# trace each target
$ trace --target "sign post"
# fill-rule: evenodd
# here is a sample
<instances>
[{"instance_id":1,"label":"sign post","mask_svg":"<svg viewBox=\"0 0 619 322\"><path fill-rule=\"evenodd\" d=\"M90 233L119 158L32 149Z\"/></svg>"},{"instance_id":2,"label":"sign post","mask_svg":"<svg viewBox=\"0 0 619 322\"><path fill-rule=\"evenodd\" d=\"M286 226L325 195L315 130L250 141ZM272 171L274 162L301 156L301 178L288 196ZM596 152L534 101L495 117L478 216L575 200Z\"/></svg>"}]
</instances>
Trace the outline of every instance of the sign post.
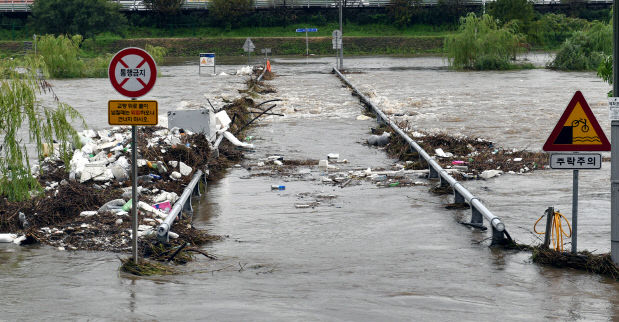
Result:
<instances>
[{"instance_id":1,"label":"sign post","mask_svg":"<svg viewBox=\"0 0 619 322\"><path fill-rule=\"evenodd\" d=\"M268 59L268 54L272 53L271 52L271 48L263 48L262 50L261 48L261 53L264 53L265 55L265 64Z\"/></svg>"},{"instance_id":2,"label":"sign post","mask_svg":"<svg viewBox=\"0 0 619 322\"><path fill-rule=\"evenodd\" d=\"M309 52L308 37L308 33L311 32L316 32L319 30L316 28L299 28L301 29L296 29L296 32L305 32L306 36L306 56L309 56Z\"/></svg>"},{"instance_id":3,"label":"sign post","mask_svg":"<svg viewBox=\"0 0 619 322\"><path fill-rule=\"evenodd\" d=\"M336 50L336 68L340 69L339 63L339 50L341 49L342 45L342 39L340 30L334 30L332 33L332 41L333 49Z\"/></svg>"},{"instance_id":4,"label":"sign post","mask_svg":"<svg viewBox=\"0 0 619 322\"><path fill-rule=\"evenodd\" d=\"M213 53L200 53L199 56L200 56L199 67L199 75L201 72L201 68L204 67L213 67L213 74L216 74L216 69L215 54Z\"/></svg>"},{"instance_id":5,"label":"sign post","mask_svg":"<svg viewBox=\"0 0 619 322\"><path fill-rule=\"evenodd\" d=\"M611 247L611 258L616 265L619 265L619 160L619 119L611 119L611 138L612 142L611 159ZM619 8L619 0L613 0L613 16L612 20L613 24L613 97L619 96L619 15L616 8Z\"/></svg>"},{"instance_id":6,"label":"sign post","mask_svg":"<svg viewBox=\"0 0 619 322\"><path fill-rule=\"evenodd\" d=\"M340 37L344 36L343 35L343 25L342 21L343 17L343 9L342 4L343 6L343 0L339 0L339 25ZM343 69L343 45L342 43L339 50L340 58L340 63L339 65L340 69Z\"/></svg>"},{"instance_id":7,"label":"sign post","mask_svg":"<svg viewBox=\"0 0 619 322\"><path fill-rule=\"evenodd\" d=\"M611 147L609 142L581 92L577 90L543 147L543 151L563 153L553 153L550 157L550 164L552 169L573 169L572 231L572 253L577 253L578 209L578 182L580 169L601 169L601 154L579 153L583 151L609 151Z\"/></svg>"},{"instance_id":8,"label":"sign post","mask_svg":"<svg viewBox=\"0 0 619 322\"><path fill-rule=\"evenodd\" d=\"M251 52L253 52L255 48L255 46L249 37L248 37L245 42L243 46L243 50L248 53L248 66L250 63L250 58Z\"/></svg>"},{"instance_id":9,"label":"sign post","mask_svg":"<svg viewBox=\"0 0 619 322\"><path fill-rule=\"evenodd\" d=\"M157 74L157 68L154 59L145 51L139 48L130 47L121 50L112 58L108 70L109 79L112 85L120 94L131 98L131 101L108 101L108 124L113 125L132 125L132 131L132 201L132 253L134 262L138 264L138 238L137 234L138 220L137 204L138 206L137 183L137 125L156 125L158 121L157 101L137 101L137 97L141 97L150 91L155 85Z\"/></svg>"}]
</instances>

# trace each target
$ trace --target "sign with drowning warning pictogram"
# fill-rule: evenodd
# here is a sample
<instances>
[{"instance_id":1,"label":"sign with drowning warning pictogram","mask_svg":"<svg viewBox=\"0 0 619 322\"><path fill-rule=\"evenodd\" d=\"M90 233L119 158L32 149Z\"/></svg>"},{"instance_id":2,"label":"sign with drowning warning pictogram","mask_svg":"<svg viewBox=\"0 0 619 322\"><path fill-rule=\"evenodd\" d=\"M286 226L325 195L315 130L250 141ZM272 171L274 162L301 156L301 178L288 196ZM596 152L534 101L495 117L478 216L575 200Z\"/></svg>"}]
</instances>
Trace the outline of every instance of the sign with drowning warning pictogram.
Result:
<instances>
[{"instance_id":1,"label":"sign with drowning warning pictogram","mask_svg":"<svg viewBox=\"0 0 619 322\"><path fill-rule=\"evenodd\" d=\"M543 147L543 151L610 151L611 145L600 126L581 92L577 90Z\"/></svg>"},{"instance_id":2,"label":"sign with drowning warning pictogram","mask_svg":"<svg viewBox=\"0 0 619 322\"><path fill-rule=\"evenodd\" d=\"M130 47L123 49L116 54L112 59L109 66L108 73L110 81L113 87L122 95L133 98L140 97L146 94L154 87L157 75L156 63L149 53L139 48Z\"/></svg>"}]
</instances>

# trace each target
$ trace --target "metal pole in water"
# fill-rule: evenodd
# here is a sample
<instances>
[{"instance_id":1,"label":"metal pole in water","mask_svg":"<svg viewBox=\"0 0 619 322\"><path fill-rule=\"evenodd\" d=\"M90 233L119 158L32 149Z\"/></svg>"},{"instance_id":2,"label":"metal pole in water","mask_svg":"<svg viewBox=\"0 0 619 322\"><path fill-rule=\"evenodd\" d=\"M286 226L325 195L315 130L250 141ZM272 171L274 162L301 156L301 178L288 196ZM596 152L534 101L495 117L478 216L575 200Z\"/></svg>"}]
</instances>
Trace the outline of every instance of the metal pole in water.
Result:
<instances>
[{"instance_id":1,"label":"metal pole in water","mask_svg":"<svg viewBox=\"0 0 619 322\"><path fill-rule=\"evenodd\" d=\"M611 258L615 264L619 264L619 121L613 120L611 123ZM613 96L616 97L619 95L619 65L618 61L619 49L619 16L616 9L619 8L619 0L614 0L613 3L613 28Z\"/></svg>"},{"instance_id":2,"label":"metal pole in water","mask_svg":"<svg viewBox=\"0 0 619 322\"><path fill-rule=\"evenodd\" d=\"M577 252L577 237L578 215L578 182L579 170L573 170L573 191L572 214L572 248L571 253L576 254ZM557 240L559 240L559 236L556 236Z\"/></svg>"},{"instance_id":3,"label":"metal pole in water","mask_svg":"<svg viewBox=\"0 0 619 322\"><path fill-rule=\"evenodd\" d=\"M343 16L343 0L340 0L339 3L339 23L340 29L339 27L340 32L340 36L342 39L343 37L342 16ZM340 70L343 69L343 38L342 40L339 50L340 56L340 61L339 68Z\"/></svg>"},{"instance_id":4,"label":"metal pole in water","mask_svg":"<svg viewBox=\"0 0 619 322\"><path fill-rule=\"evenodd\" d=\"M138 238L137 236L138 226L137 203L138 205L137 194L137 173L138 169L137 164L137 126L133 125L132 128L132 169L132 219L132 251L134 263L138 264ZM136 100L133 97L132 100Z\"/></svg>"}]
</instances>

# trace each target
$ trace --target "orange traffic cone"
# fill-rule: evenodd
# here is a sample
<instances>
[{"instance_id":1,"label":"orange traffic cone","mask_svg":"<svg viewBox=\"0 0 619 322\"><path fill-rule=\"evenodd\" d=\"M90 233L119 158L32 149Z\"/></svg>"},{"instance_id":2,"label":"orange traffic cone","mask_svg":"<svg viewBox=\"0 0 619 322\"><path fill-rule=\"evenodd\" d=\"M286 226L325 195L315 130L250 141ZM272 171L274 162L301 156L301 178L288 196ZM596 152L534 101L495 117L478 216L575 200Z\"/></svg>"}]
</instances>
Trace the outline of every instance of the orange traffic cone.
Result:
<instances>
[{"instance_id":1,"label":"orange traffic cone","mask_svg":"<svg viewBox=\"0 0 619 322\"><path fill-rule=\"evenodd\" d=\"M271 72L271 65L269 60L267 60L266 65L266 70L269 72Z\"/></svg>"}]
</instances>

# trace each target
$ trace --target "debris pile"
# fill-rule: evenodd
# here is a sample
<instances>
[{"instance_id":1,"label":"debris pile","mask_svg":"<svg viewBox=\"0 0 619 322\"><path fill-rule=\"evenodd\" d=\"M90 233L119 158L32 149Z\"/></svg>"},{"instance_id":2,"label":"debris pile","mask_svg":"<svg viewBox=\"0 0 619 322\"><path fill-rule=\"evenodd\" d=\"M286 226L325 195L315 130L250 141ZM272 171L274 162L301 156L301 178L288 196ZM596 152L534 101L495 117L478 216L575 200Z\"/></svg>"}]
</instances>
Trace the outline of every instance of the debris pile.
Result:
<instances>
[{"instance_id":1,"label":"debris pile","mask_svg":"<svg viewBox=\"0 0 619 322\"><path fill-rule=\"evenodd\" d=\"M521 174L548 167L548 154L544 152L535 152L513 149L506 149L502 147L495 146L493 142L484 139L452 136L442 133L437 134L408 130L410 136L446 170L453 170L454 176L459 179L487 179L498 176L504 173L515 174ZM385 148L389 155L404 161L410 161L406 168L415 169L427 169L426 161L422 160L417 152L412 150L408 144L397 135L391 133L389 142ZM376 133L391 132L390 128L383 127L375 130ZM407 128L405 124L401 124L402 128Z\"/></svg>"},{"instance_id":2,"label":"debris pile","mask_svg":"<svg viewBox=\"0 0 619 322\"><path fill-rule=\"evenodd\" d=\"M132 204L131 195L131 136L129 131L116 127L109 130L84 130L80 135L82 147L75 150L68 168L55 156L48 157L38 166L33 167L33 172L43 188L39 195L34 192L31 200L19 203L9 201L5 198L1 199L0 232L13 233L0 235L13 237L11 241L16 243L34 240L62 249L79 250L100 250L120 252L130 250L131 226L130 212ZM211 157L211 144L203 134L193 134L177 128L170 129L151 127L143 127L138 130L138 181L139 237L154 236L155 228L166 216L197 169L201 169L211 177L217 176L216 172L239 160L241 155L227 143L221 144L219 158ZM217 237L209 236L187 223L182 226L174 225L171 236L198 246ZM206 170L205 165L217 165Z\"/></svg>"}]
</instances>

